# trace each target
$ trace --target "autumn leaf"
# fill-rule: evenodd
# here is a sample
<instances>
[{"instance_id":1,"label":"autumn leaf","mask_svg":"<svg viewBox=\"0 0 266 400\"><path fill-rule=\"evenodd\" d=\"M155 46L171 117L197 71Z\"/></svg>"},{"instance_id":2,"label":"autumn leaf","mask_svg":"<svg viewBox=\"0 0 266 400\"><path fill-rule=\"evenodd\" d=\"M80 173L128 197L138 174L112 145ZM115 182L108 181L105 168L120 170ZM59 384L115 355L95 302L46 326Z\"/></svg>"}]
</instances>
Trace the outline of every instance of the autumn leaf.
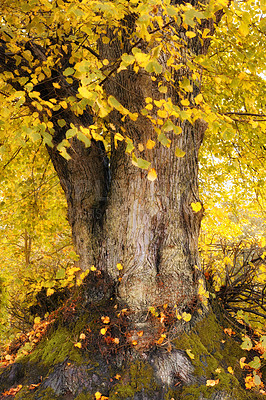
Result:
<instances>
[{"instance_id":1,"label":"autumn leaf","mask_svg":"<svg viewBox=\"0 0 266 400\"><path fill-rule=\"evenodd\" d=\"M120 263L118 263L117 266L117 268L119 271L123 270L123 265Z\"/></svg>"},{"instance_id":2,"label":"autumn leaf","mask_svg":"<svg viewBox=\"0 0 266 400\"><path fill-rule=\"evenodd\" d=\"M185 156L186 152L185 152L179 148L177 147L176 146L175 153L176 157L181 158Z\"/></svg>"},{"instance_id":3,"label":"autumn leaf","mask_svg":"<svg viewBox=\"0 0 266 400\"><path fill-rule=\"evenodd\" d=\"M195 357L191 350L190 349L186 349L186 352L191 359L195 359Z\"/></svg>"},{"instance_id":4,"label":"autumn leaf","mask_svg":"<svg viewBox=\"0 0 266 400\"><path fill-rule=\"evenodd\" d=\"M82 344L79 342L75 343L74 346L78 348L82 348Z\"/></svg>"},{"instance_id":5,"label":"autumn leaf","mask_svg":"<svg viewBox=\"0 0 266 400\"><path fill-rule=\"evenodd\" d=\"M187 322L189 322L190 321L192 317L190 313L183 312L182 315L183 320Z\"/></svg>"},{"instance_id":6,"label":"autumn leaf","mask_svg":"<svg viewBox=\"0 0 266 400\"><path fill-rule=\"evenodd\" d=\"M234 375L234 372L232 367L230 365L227 369L230 374Z\"/></svg>"},{"instance_id":7,"label":"autumn leaf","mask_svg":"<svg viewBox=\"0 0 266 400\"><path fill-rule=\"evenodd\" d=\"M198 212L202 209L202 206L200 202L195 202L197 203L192 202L191 205L192 210L197 213Z\"/></svg>"},{"instance_id":8,"label":"autumn leaf","mask_svg":"<svg viewBox=\"0 0 266 400\"><path fill-rule=\"evenodd\" d=\"M100 333L102 334L100 335L105 335L107 331L107 328L101 328Z\"/></svg>"},{"instance_id":9,"label":"autumn leaf","mask_svg":"<svg viewBox=\"0 0 266 400\"><path fill-rule=\"evenodd\" d=\"M104 324L109 324L110 322L110 318L107 316L102 316L101 319Z\"/></svg>"},{"instance_id":10,"label":"autumn leaf","mask_svg":"<svg viewBox=\"0 0 266 400\"><path fill-rule=\"evenodd\" d=\"M149 170L147 178L149 179L147 180L153 181L157 179L157 174L155 169L153 168Z\"/></svg>"},{"instance_id":11,"label":"autumn leaf","mask_svg":"<svg viewBox=\"0 0 266 400\"><path fill-rule=\"evenodd\" d=\"M242 359L241 357L239 361L241 369L243 369L246 364L245 362L246 358L247 357L242 357Z\"/></svg>"},{"instance_id":12,"label":"autumn leaf","mask_svg":"<svg viewBox=\"0 0 266 400\"><path fill-rule=\"evenodd\" d=\"M219 379L215 380L207 380L206 385L207 386L211 386L212 387L218 384L219 383Z\"/></svg>"},{"instance_id":13,"label":"autumn leaf","mask_svg":"<svg viewBox=\"0 0 266 400\"><path fill-rule=\"evenodd\" d=\"M155 146L156 142L150 139L149 139L146 144L146 148L149 149L151 149Z\"/></svg>"},{"instance_id":14,"label":"autumn leaf","mask_svg":"<svg viewBox=\"0 0 266 400\"><path fill-rule=\"evenodd\" d=\"M245 377L245 385L246 389L250 389L256 386L254 381L254 377L250 375L249 375Z\"/></svg>"},{"instance_id":15,"label":"autumn leaf","mask_svg":"<svg viewBox=\"0 0 266 400\"><path fill-rule=\"evenodd\" d=\"M83 333L81 333L79 337L82 341L83 340L86 338L86 335Z\"/></svg>"}]
</instances>

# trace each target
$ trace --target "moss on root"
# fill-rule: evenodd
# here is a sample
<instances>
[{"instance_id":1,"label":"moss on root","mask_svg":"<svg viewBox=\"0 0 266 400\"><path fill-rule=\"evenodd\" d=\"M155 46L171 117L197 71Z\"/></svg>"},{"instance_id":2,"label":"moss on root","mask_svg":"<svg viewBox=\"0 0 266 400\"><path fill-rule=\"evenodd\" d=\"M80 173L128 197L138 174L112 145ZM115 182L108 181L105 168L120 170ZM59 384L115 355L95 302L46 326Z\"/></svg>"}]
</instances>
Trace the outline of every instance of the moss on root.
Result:
<instances>
[{"instance_id":1,"label":"moss on root","mask_svg":"<svg viewBox=\"0 0 266 400\"><path fill-rule=\"evenodd\" d=\"M243 372L240 367L239 361L246 353L241 349L239 344L232 338L224 333L220 323L211 311L208 316L196 324L189 334L185 333L179 338L174 340L174 344L177 349L190 350L194 357L191 361L195 369L194 373L196 377L203 378L207 380L219 380L218 384L214 386L208 386L204 383L191 385L183 388L182 392L179 398L189 400L197 399L202 395L207 399L211 397L215 392L220 391L228 393L235 400L248 400L263 399L259 394L251 393L242 388L239 382L243 381ZM231 366L233 372L229 372Z\"/></svg>"},{"instance_id":2,"label":"moss on root","mask_svg":"<svg viewBox=\"0 0 266 400\"><path fill-rule=\"evenodd\" d=\"M258 400L263 399L262 395L246 391L239 382L243 381L243 373L238 362L245 354L236 341L224 333L220 323L212 312L196 324L189 333L184 333L178 338L172 341L173 347L179 350L189 350L195 356L191 361L194 367L195 380L192 385L187 386L180 383L178 387L165 388L159 381L152 366L146 361L140 360L140 356L133 357L131 361L119 359L124 366L118 369L115 362L108 364L99 351L99 334L101 315L106 315L106 307L100 308L94 314L85 310L68 323L62 321L56 325L34 350L33 353L20 360L24 365L28 379L33 376L33 369L37 366L39 375L46 376L52 368L66 360L74 364L79 365L90 363L92 367L92 374L97 374L102 382L109 400L127 400L137 398L145 393L147 399L159 398L163 400L194 400L202 398L208 399L218 392L228 393L235 400ZM65 396L56 396L52 389L43 390L40 386L34 393L24 388L15 396L15 400L62 400ZM79 339L80 333L86 329L93 335L86 351L73 346ZM94 400L95 396L84 387L84 391L75 396L75 400ZM220 381L216 386L206 386L206 379ZM121 376L117 383L107 384L118 372ZM92 384L100 390L101 384ZM228 367L232 368L233 374L229 372ZM100 368L105 364L105 372ZM94 386L90 389L93 393Z\"/></svg>"},{"instance_id":3,"label":"moss on root","mask_svg":"<svg viewBox=\"0 0 266 400\"><path fill-rule=\"evenodd\" d=\"M22 388L16 395L14 399L15 400L59 400L59 399L56 395L55 397L54 391L50 388L36 392L31 391L26 387L24 388Z\"/></svg>"},{"instance_id":4,"label":"moss on root","mask_svg":"<svg viewBox=\"0 0 266 400\"><path fill-rule=\"evenodd\" d=\"M109 400L124 399L133 399L135 394L139 392L144 391L147 393L156 391L157 385L155 380L153 368L147 363L136 361L131 363L123 375L121 381L114 386L109 394Z\"/></svg>"}]
</instances>

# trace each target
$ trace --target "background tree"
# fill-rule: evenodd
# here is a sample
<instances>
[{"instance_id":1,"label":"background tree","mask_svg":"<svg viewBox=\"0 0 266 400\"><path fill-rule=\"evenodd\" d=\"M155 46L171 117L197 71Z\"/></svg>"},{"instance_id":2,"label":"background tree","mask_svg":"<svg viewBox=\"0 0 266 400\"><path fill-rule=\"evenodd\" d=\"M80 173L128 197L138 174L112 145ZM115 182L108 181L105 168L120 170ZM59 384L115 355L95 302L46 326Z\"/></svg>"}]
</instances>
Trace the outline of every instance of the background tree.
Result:
<instances>
[{"instance_id":1,"label":"background tree","mask_svg":"<svg viewBox=\"0 0 266 400\"><path fill-rule=\"evenodd\" d=\"M216 27L224 14L223 35L228 28L241 48L248 40L249 26L257 41L262 40L264 26L261 20L261 8L249 2L240 7L237 2L228 7L227 2L185 3L141 2L50 2L44 0L40 3L19 1L12 4L12 18L9 3L1 4L2 28L0 67L2 78L1 99L5 107L2 126L3 148L12 133L22 146L30 140L41 141L45 144L66 197L69 221L80 268L84 271L94 268L103 276L107 286L110 281L120 303L130 310L128 342L136 345L139 352L150 348L160 339L164 322L163 309L175 317L171 324L172 334L176 335L191 326L207 312L206 292L199 262L198 245L199 229L203 211L198 192L198 153L207 125L212 133L208 151L220 148L219 134L225 142L237 138L239 118L242 113L253 129L264 129L263 121L254 120L263 117L260 100L252 104L253 110L249 112L244 95L245 110L236 93L237 102L232 110L223 109L227 91L215 105L209 90L200 94L202 82L207 89L213 77L221 93L223 84L228 91L242 81L255 79L263 83L260 69L251 68L251 63L236 65L231 74L238 74L237 83L223 70L216 76L213 67L219 62L223 40L222 33L213 43L220 49L210 57L206 55ZM170 353L161 358L165 360L165 371L156 372L163 384L175 384L174 377L181 372L176 366L178 359L186 372L180 381L192 383L189 377L192 371L185 356L168 348ZM216 150L220 161L227 155L241 154L240 141L234 143L234 150ZM256 99L260 98L250 82L249 89ZM260 135L249 130L258 140L257 148L261 148ZM230 50L236 44L229 40Z\"/></svg>"}]
</instances>

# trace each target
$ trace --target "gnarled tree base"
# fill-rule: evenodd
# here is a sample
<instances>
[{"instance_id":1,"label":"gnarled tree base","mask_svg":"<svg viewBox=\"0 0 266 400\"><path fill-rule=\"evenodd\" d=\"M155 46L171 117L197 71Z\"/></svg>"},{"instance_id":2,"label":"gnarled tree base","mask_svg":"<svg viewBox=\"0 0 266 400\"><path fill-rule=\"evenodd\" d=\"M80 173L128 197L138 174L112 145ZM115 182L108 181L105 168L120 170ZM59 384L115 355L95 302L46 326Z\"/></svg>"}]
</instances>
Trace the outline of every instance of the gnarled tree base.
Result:
<instances>
[{"instance_id":1,"label":"gnarled tree base","mask_svg":"<svg viewBox=\"0 0 266 400\"><path fill-rule=\"evenodd\" d=\"M4 369L0 377L0 391L4 392L20 384L22 387L15 396L10 398L33 400L94 400L97 391L110 400L122 399L129 400L189 400L200 399L224 400L263 399L261 394L247 391L243 388L243 372L239 365L239 360L245 353L233 339L224 333L221 324L212 311L192 323L186 323L183 333L174 338L175 329L168 330L169 334L161 344L156 343L151 347L149 342L146 348L141 340L144 334L139 330L139 340L132 341L130 327L131 316L126 309L119 309L109 290L100 285L97 297L92 293L89 285L83 290L87 293L87 302L84 304L84 293L70 300L57 314L56 319L49 333L29 355L19 358L17 362ZM219 382L214 386L206 386L206 380L215 380ZM108 329L104 335L99 331L104 327ZM228 367L232 367L234 375L228 372ZM110 317L109 324L107 318L104 322L103 317ZM86 338L80 337L81 332L85 334ZM74 345L81 342L81 348ZM2 395L0 399L9 398ZM156 319L156 315L150 317Z\"/></svg>"}]
</instances>

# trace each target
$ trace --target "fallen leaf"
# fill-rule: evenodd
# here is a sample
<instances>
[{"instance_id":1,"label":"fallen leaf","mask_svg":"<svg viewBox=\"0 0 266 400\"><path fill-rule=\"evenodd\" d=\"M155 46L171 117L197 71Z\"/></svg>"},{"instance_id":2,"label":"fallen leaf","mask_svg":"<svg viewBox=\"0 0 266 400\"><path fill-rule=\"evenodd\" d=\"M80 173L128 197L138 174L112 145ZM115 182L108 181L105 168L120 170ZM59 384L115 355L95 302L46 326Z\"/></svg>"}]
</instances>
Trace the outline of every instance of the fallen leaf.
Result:
<instances>
[{"instance_id":1,"label":"fallen leaf","mask_svg":"<svg viewBox=\"0 0 266 400\"><path fill-rule=\"evenodd\" d=\"M186 352L191 359L195 359L195 357L193 353L192 353L190 349L186 349Z\"/></svg>"},{"instance_id":2,"label":"fallen leaf","mask_svg":"<svg viewBox=\"0 0 266 400\"><path fill-rule=\"evenodd\" d=\"M218 384L219 383L219 379L215 380L208 380L207 379L206 386L214 386Z\"/></svg>"},{"instance_id":3,"label":"fallen leaf","mask_svg":"<svg viewBox=\"0 0 266 400\"><path fill-rule=\"evenodd\" d=\"M101 319L104 324L106 324L110 323L110 318L107 316L102 316Z\"/></svg>"},{"instance_id":4,"label":"fallen leaf","mask_svg":"<svg viewBox=\"0 0 266 400\"><path fill-rule=\"evenodd\" d=\"M232 367L230 365L227 369L230 374L234 375L234 372Z\"/></svg>"}]
</instances>

